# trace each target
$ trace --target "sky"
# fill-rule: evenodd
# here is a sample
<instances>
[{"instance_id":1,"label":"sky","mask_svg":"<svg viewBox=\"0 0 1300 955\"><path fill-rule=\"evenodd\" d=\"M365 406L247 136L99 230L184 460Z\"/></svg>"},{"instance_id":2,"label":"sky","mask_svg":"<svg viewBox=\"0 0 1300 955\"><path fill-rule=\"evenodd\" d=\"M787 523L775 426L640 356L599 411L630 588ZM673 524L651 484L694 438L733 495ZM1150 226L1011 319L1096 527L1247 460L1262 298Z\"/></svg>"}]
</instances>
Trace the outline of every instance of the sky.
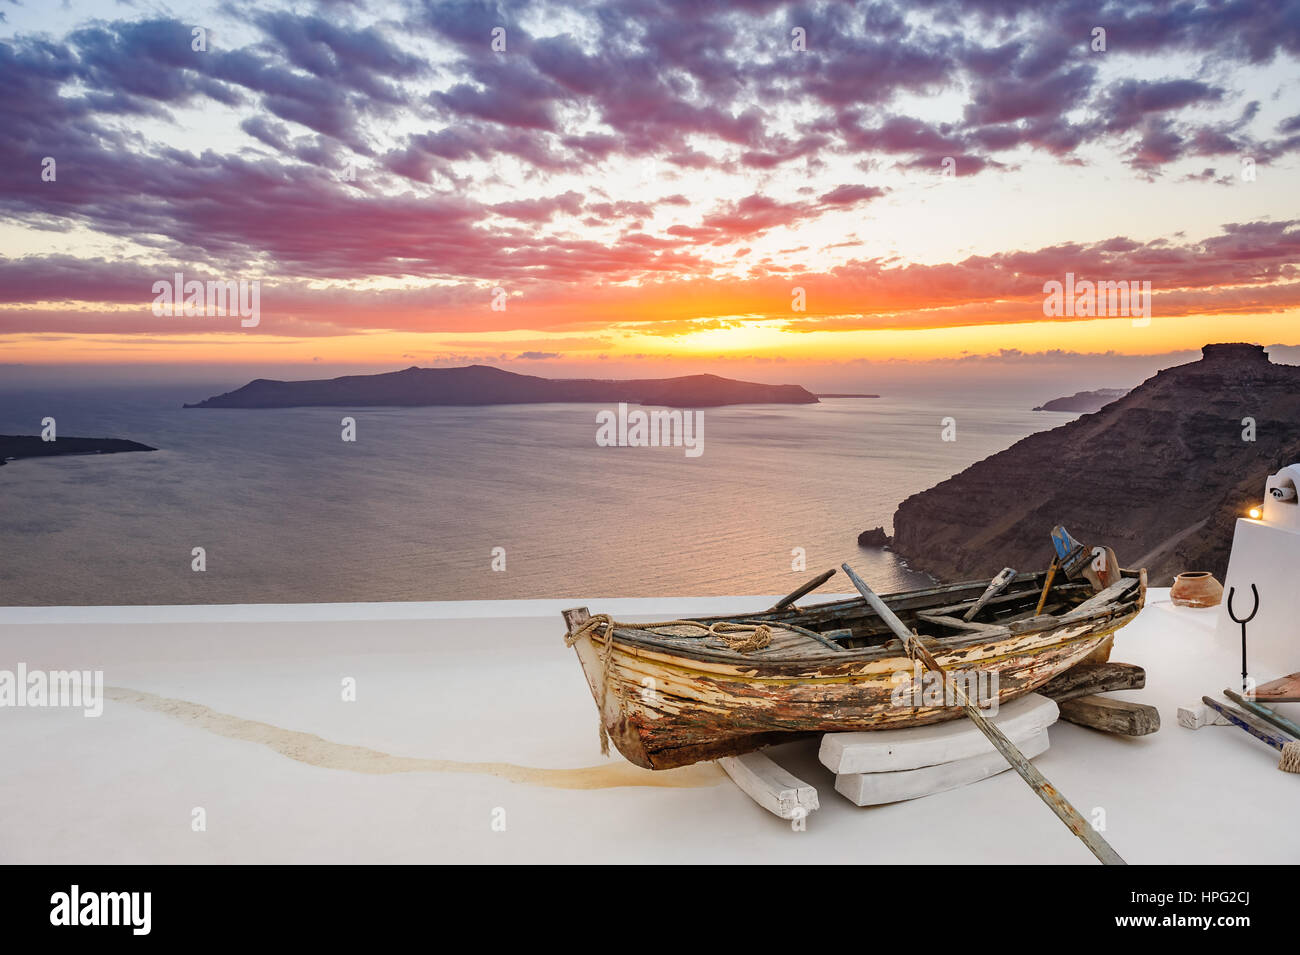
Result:
<instances>
[{"instance_id":1,"label":"sky","mask_svg":"<svg viewBox=\"0 0 1300 955\"><path fill-rule=\"evenodd\" d=\"M33 368L165 378L223 369L272 369L280 378L481 362L548 376L646 377L702 371L851 388L919 369L986 368L988 375L1089 363L1097 387L1129 383L1212 340L1300 346L1300 2L1015 2L807 3L628 0L562 5L540 2L382 2L202 3L0 0L0 378ZM231 315L154 315L155 282L188 279L258 283L260 312L253 328ZM1079 280L1151 283L1150 318L1045 315L1045 282Z\"/></svg>"}]
</instances>

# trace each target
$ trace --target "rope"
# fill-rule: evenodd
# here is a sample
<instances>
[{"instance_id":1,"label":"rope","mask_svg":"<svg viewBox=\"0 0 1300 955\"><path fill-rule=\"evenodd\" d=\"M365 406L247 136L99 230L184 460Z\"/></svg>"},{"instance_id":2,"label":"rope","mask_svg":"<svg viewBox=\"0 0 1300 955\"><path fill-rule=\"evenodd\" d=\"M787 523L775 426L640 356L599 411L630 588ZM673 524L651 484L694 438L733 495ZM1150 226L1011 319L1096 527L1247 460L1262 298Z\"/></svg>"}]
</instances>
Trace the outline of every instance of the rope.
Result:
<instances>
[{"instance_id":1,"label":"rope","mask_svg":"<svg viewBox=\"0 0 1300 955\"><path fill-rule=\"evenodd\" d=\"M659 629L670 627L690 627L704 631L707 635L717 637L732 651L744 653L769 646L772 638L771 628L767 624L749 625L721 621L708 626L697 621L679 620L646 624L633 624L614 621L608 614L596 614L565 636L565 647L572 647L584 636L591 639L598 630L605 627L605 643L599 704L598 728L602 755L609 755L609 741L604 719L609 682L609 671L614 652L612 634L615 629L628 629L654 633ZM620 697L619 706L621 712L624 703Z\"/></svg>"},{"instance_id":2,"label":"rope","mask_svg":"<svg viewBox=\"0 0 1300 955\"><path fill-rule=\"evenodd\" d=\"M1282 749L1278 768L1284 771L1294 773L1300 773L1300 742L1292 741L1285 744Z\"/></svg>"},{"instance_id":3,"label":"rope","mask_svg":"<svg viewBox=\"0 0 1300 955\"><path fill-rule=\"evenodd\" d=\"M772 630L767 624L742 624L726 621L722 621L707 625L691 620L677 620L644 624L635 624L614 621L608 614L596 614L565 637L566 646L571 647L582 637L593 633L602 627L607 628L607 634L615 629L627 629L654 633L661 629L671 627L690 627L703 631L709 636L718 637L731 651L746 652L765 648L771 644ZM668 634L656 634L664 637Z\"/></svg>"}]
</instances>

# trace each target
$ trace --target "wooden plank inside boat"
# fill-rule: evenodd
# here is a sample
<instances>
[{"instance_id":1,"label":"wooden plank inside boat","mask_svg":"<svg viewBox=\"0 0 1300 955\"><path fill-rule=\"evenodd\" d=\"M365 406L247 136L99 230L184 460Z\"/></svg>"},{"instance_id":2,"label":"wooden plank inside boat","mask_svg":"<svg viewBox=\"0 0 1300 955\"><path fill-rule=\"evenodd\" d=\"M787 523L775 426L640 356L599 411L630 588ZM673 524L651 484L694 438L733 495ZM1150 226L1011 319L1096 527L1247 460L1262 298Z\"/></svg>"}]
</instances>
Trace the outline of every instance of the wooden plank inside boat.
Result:
<instances>
[{"instance_id":1,"label":"wooden plank inside boat","mask_svg":"<svg viewBox=\"0 0 1300 955\"><path fill-rule=\"evenodd\" d=\"M916 617L926 622L961 630L977 631L984 630L996 630L1000 628L995 625L968 621L955 616L920 611L916 613Z\"/></svg>"}]
</instances>

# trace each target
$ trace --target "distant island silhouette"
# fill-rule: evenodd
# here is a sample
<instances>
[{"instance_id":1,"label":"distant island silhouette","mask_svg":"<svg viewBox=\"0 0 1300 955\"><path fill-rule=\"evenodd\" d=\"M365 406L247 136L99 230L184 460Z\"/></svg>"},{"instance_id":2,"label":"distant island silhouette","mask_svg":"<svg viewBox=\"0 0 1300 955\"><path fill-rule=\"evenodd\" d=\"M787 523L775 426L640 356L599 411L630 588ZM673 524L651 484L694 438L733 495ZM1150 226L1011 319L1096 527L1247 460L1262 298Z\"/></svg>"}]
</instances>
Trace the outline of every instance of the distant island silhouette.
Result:
<instances>
[{"instance_id":1,"label":"distant island silhouette","mask_svg":"<svg viewBox=\"0 0 1300 955\"><path fill-rule=\"evenodd\" d=\"M11 460L40 457L131 452L138 451L154 451L158 449L140 443L124 439L69 437L61 437L53 441L44 441L39 435L0 435L0 466Z\"/></svg>"},{"instance_id":2,"label":"distant island silhouette","mask_svg":"<svg viewBox=\"0 0 1300 955\"><path fill-rule=\"evenodd\" d=\"M1034 407L1032 411L1052 411L1081 413L1093 413L1128 393L1129 389L1100 389L1091 391L1082 391L1070 396L1053 399L1040 406Z\"/></svg>"},{"instance_id":3,"label":"distant island silhouette","mask_svg":"<svg viewBox=\"0 0 1300 955\"><path fill-rule=\"evenodd\" d=\"M819 398L799 385L772 385L734 380L707 374L661 379L621 380L577 379L552 379L519 374L484 365L439 369L411 367L397 372L300 381L255 380L236 390L182 407L188 408L236 408L243 409L318 406L471 406L555 402L637 403L647 405L697 408L741 404L816 404Z\"/></svg>"}]
</instances>

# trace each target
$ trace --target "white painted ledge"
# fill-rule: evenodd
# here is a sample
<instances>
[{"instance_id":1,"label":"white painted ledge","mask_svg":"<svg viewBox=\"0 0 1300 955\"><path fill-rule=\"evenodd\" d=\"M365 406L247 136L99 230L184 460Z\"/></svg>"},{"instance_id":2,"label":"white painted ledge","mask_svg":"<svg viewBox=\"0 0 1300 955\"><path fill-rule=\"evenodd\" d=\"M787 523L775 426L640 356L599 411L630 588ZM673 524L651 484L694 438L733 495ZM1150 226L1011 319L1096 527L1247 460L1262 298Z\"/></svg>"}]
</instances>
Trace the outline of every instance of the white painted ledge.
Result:
<instances>
[{"instance_id":1,"label":"white painted ledge","mask_svg":"<svg viewBox=\"0 0 1300 955\"><path fill-rule=\"evenodd\" d=\"M617 617L667 617L752 612L768 609L785 594L707 597L617 598L334 603L77 606L0 607L0 624L103 624L276 623L359 621L485 619L557 616L564 609L586 604L594 613L609 613ZM816 594L806 603L821 603L858 596L854 594Z\"/></svg>"}]
</instances>

